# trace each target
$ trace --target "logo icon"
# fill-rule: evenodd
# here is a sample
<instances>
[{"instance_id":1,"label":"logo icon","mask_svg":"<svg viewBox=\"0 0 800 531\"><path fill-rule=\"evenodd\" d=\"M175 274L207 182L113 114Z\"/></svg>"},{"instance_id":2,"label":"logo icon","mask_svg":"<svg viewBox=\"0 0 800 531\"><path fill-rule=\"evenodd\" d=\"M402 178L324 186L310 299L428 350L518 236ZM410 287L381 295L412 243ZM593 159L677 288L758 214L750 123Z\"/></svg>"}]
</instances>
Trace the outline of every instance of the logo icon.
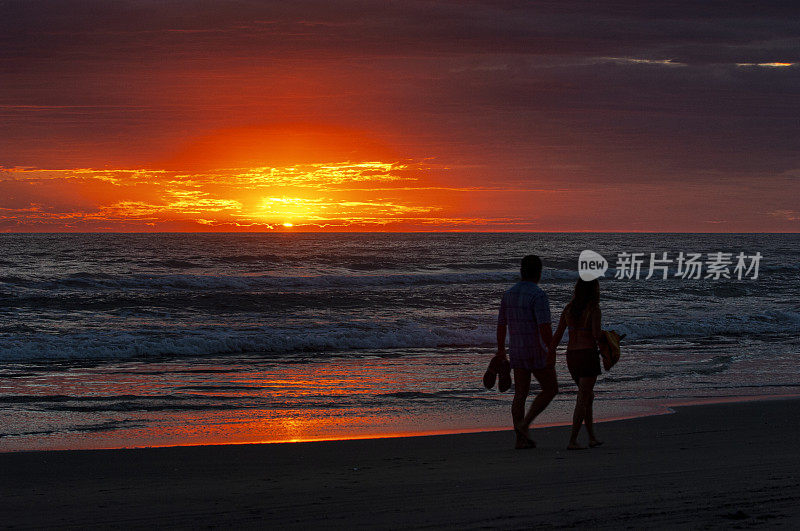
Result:
<instances>
[{"instance_id":1,"label":"logo icon","mask_svg":"<svg viewBox=\"0 0 800 531\"><path fill-rule=\"evenodd\" d=\"M579 254L578 269L580 278L585 281L590 281L602 277L608 269L608 263L603 256L596 252L591 250L584 250Z\"/></svg>"}]
</instances>

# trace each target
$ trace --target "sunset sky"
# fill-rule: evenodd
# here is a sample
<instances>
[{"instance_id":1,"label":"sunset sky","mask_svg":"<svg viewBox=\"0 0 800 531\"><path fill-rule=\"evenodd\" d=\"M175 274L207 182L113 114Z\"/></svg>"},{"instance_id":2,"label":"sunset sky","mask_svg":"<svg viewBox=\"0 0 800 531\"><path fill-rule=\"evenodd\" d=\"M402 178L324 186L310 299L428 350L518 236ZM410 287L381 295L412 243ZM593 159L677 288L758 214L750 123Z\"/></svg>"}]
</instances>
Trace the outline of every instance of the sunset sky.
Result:
<instances>
[{"instance_id":1,"label":"sunset sky","mask_svg":"<svg viewBox=\"0 0 800 531\"><path fill-rule=\"evenodd\" d=\"M0 1L0 231L453 231L799 231L800 217L800 20L795 2L608 2L600 2L334 1Z\"/></svg>"}]
</instances>

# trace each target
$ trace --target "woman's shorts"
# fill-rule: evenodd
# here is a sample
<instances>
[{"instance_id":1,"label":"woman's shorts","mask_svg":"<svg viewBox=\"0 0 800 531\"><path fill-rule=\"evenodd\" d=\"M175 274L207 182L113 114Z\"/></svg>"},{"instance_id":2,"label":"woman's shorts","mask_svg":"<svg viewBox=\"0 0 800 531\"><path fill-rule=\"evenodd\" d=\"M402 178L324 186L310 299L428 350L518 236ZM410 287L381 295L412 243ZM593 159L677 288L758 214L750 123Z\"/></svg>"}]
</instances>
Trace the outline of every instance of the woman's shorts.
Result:
<instances>
[{"instance_id":1,"label":"woman's shorts","mask_svg":"<svg viewBox=\"0 0 800 531\"><path fill-rule=\"evenodd\" d=\"M599 349L594 348L586 348L588 349L567 350L566 354L567 360L567 365L570 373L573 379L577 384L581 377L595 377L601 374L600 357Z\"/></svg>"}]
</instances>

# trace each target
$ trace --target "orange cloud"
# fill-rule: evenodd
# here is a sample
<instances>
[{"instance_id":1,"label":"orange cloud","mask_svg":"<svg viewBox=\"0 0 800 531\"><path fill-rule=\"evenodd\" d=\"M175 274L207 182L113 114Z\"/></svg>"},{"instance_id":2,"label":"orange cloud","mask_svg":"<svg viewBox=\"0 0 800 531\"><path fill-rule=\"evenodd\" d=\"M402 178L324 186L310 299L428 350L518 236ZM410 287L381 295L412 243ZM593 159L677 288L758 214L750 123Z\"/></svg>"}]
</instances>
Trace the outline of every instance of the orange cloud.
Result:
<instances>
[{"instance_id":1,"label":"orange cloud","mask_svg":"<svg viewBox=\"0 0 800 531\"><path fill-rule=\"evenodd\" d=\"M307 164L322 161L349 161L396 160L399 155L372 136L357 130L323 124L297 123L288 123L258 127L242 127L222 129L191 140L169 157L159 163L162 167L198 170L203 169L257 167L291 167L298 164Z\"/></svg>"},{"instance_id":2,"label":"orange cloud","mask_svg":"<svg viewBox=\"0 0 800 531\"><path fill-rule=\"evenodd\" d=\"M6 168L0 174L0 189L6 192L0 204L0 225L8 229L62 224L71 231L79 224L92 231L99 224L118 226L121 230L140 225L163 227L165 231L176 226L195 230L252 228L273 229L370 226L397 223L442 210L430 193L417 191L410 185L423 177L429 165L411 161L395 162L364 161L332 163L306 163L283 167L258 167L219 169L199 172L167 170L127 169L46 169ZM347 186L363 187L364 183L384 193L367 195L357 189L351 192ZM392 188L398 182L404 185L398 192Z\"/></svg>"}]
</instances>

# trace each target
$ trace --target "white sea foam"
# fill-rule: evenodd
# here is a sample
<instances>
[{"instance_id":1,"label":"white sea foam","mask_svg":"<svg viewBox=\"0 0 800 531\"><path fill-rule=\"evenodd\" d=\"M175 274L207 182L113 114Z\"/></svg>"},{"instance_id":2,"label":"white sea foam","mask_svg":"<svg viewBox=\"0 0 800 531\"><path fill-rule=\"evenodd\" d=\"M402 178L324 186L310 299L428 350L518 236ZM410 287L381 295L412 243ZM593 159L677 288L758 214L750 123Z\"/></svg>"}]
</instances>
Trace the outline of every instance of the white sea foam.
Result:
<instances>
[{"instance_id":1,"label":"white sea foam","mask_svg":"<svg viewBox=\"0 0 800 531\"><path fill-rule=\"evenodd\" d=\"M745 313L726 315L708 315L691 319L689 315L679 320L662 317L635 318L615 321L613 316L603 327L627 334L629 339L650 339L672 337L696 337L717 335L740 336L754 334L787 334L800 333L800 312L791 310L771 310L754 313Z\"/></svg>"},{"instance_id":2,"label":"white sea foam","mask_svg":"<svg viewBox=\"0 0 800 531\"><path fill-rule=\"evenodd\" d=\"M245 331L229 330L187 330L182 333L91 333L60 335L38 333L7 337L0 345L0 360L60 359L124 359L166 356L200 356L255 352L274 354L306 352L333 352L347 350L375 350L393 348L416 348L455 345L484 345L492 342L491 330L461 330L444 327L433 327L410 321L403 321L392 324L368 323L310 328L265 328Z\"/></svg>"},{"instance_id":3,"label":"white sea foam","mask_svg":"<svg viewBox=\"0 0 800 531\"><path fill-rule=\"evenodd\" d=\"M411 320L399 320L394 322L345 322L333 325L284 328L263 327L254 330L218 329L191 329L183 331L90 332L58 335L42 333L8 334L0 345L0 360L17 361L41 359L126 359L171 356L201 356L243 353L262 353L277 355L310 352L373 351L383 349L412 348L432 348L446 346L482 347L491 348L494 343L494 327L489 324L468 329L431 325ZM800 312L776 310L739 316L724 316L702 320L679 320L643 318L609 320L604 327L627 335L627 341L667 338L703 337L713 335L738 335L780 333L800 334ZM493 323L493 317L488 315L482 322Z\"/></svg>"}]
</instances>

